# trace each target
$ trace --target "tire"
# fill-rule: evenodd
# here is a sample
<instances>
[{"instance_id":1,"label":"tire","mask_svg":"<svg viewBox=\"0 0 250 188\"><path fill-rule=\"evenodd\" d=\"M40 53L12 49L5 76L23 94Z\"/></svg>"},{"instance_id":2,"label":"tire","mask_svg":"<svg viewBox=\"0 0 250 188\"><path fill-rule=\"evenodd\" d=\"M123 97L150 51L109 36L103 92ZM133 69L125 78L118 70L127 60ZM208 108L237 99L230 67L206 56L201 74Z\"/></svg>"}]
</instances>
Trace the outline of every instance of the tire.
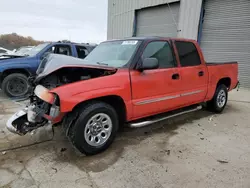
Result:
<instances>
[{"instance_id":1,"label":"tire","mask_svg":"<svg viewBox=\"0 0 250 188\"><path fill-rule=\"evenodd\" d=\"M12 97L16 97L17 98L25 96L29 91L29 88L28 79L26 75L19 73L13 73L4 78L3 82L2 83L2 89L5 95L12 98Z\"/></svg>"},{"instance_id":2,"label":"tire","mask_svg":"<svg viewBox=\"0 0 250 188\"><path fill-rule=\"evenodd\" d=\"M82 153L88 155L92 155L97 154L107 149L111 145L115 138L119 125L118 115L113 107L106 103L102 102L93 102L76 109L79 115L78 116L71 126L66 128L67 129L68 137L71 142L75 147L77 149ZM96 120L96 124L93 122ZM105 122L107 123L100 123Z\"/></svg>"},{"instance_id":3,"label":"tire","mask_svg":"<svg viewBox=\"0 0 250 188\"><path fill-rule=\"evenodd\" d=\"M211 101L207 102L207 106L209 110L217 113L221 113L224 109L227 103L228 97L228 90L226 86L222 84L223 85L219 85L216 89L213 99Z\"/></svg>"}]
</instances>

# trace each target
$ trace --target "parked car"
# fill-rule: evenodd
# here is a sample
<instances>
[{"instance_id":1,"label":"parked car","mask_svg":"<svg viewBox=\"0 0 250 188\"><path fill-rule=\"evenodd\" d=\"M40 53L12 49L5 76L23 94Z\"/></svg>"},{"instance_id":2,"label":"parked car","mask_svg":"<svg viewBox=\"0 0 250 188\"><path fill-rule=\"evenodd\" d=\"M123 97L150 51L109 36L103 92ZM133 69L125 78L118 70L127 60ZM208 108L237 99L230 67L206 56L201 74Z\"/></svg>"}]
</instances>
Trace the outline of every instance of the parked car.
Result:
<instances>
[{"instance_id":1,"label":"parked car","mask_svg":"<svg viewBox=\"0 0 250 188\"><path fill-rule=\"evenodd\" d=\"M12 51L2 47L0 47L0 56L8 54L11 54L12 52Z\"/></svg>"},{"instance_id":2,"label":"parked car","mask_svg":"<svg viewBox=\"0 0 250 188\"><path fill-rule=\"evenodd\" d=\"M126 123L131 127L142 127L172 117L201 109L201 104L206 103L208 109L221 114L227 103L228 93L238 85L238 62L220 63L206 63L201 50L197 42L192 40L150 37L148 38L135 38L103 42L97 47L83 60L63 56L51 55L43 61L38 69L38 74L33 82L34 86L34 93L31 97L29 106L13 115L7 123L7 127L11 132L22 135L42 126L61 122L69 139L78 150L88 155L96 154L108 148L115 138L118 128Z\"/></svg>"},{"instance_id":3,"label":"parked car","mask_svg":"<svg viewBox=\"0 0 250 188\"><path fill-rule=\"evenodd\" d=\"M93 45L72 43L54 42L52 43L44 43L37 46L27 51L23 54L17 54L5 55L5 59L0 59L0 87L5 94L10 97L20 97L24 96L29 92L28 77L34 75L35 75L37 69L39 65L41 60L49 53L61 54L81 58L85 58L91 50L97 46Z\"/></svg>"},{"instance_id":4,"label":"parked car","mask_svg":"<svg viewBox=\"0 0 250 188\"><path fill-rule=\"evenodd\" d=\"M15 49L15 54L18 55L26 55L24 54L28 53L28 51L32 49L34 46L25 46L21 47L16 50Z\"/></svg>"}]
</instances>

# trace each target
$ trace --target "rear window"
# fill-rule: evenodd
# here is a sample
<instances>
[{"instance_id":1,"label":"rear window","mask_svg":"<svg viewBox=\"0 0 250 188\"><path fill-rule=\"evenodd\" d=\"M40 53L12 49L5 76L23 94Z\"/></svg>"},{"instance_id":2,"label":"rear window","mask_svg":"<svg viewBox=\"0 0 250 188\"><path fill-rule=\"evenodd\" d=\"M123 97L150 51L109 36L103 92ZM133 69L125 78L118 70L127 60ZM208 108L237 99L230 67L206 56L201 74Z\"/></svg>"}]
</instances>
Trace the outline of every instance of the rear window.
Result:
<instances>
[{"instance_id":1,"label":"rear window","mask_svg":"<svg viewBox=\"0 0 250 188\"><path fill-rule=\"evenodd\" d=\"M192 66L197 66L201 64L200 58L197 50L195 46L192 42L177 41L175 42L179 57L181 66L183 67Z\"/></svg>"}]
</instances>

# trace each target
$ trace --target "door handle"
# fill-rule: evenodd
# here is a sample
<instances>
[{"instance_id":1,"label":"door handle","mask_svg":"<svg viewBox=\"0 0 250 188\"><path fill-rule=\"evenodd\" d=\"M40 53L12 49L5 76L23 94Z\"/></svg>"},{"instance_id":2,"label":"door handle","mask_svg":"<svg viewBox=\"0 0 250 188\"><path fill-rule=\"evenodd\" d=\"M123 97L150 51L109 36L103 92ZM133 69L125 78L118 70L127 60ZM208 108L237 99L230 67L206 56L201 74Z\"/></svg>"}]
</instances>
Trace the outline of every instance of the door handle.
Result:
<instances>
[{"instance_id":1,"label":"door handle","mask_svg":"<svg viewBox=\"0 0 250 188\"><path fill-rule=\"evenodd\" d=\"M202 76L204 76L204 72L202 71L201 71L197 74L201 77Z\"/></svg>"},{"instance_id":2,"label":"door handle","mask_svg":"<svg viewBox=\"0 0 250 188\"><path fill-rule=\"evenodd\" d=\"M174 74L172 76L173 81L174 80L178 80L180 77L178 73Z\"/></svg>"}]
</instances>

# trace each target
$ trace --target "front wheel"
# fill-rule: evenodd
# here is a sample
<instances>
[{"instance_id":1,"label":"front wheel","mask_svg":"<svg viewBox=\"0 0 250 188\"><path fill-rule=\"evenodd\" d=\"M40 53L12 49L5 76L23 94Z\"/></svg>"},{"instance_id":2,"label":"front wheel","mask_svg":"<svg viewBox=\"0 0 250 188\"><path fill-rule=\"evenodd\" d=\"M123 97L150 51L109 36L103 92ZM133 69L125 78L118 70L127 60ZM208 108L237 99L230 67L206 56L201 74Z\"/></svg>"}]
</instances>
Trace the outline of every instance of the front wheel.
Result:
<instances>
[{"instance_id":1,"label":"front wheel","mask_svg":"<svg viewBox=\"0 0 250 188\"><path fill-rule=\"evenodd\" d=\"M4 78L3 82L2 83L2 89L5 95L6 95L9 97L23 97L27 94L29 90L29 86L27 76L23 74L19 73L13 73Z\"/></svg>"},{"instance_id":2,"label":"front wheel","mask_svg":"<svg viewBox=\"0 0 250 188\"><path fill-rule=\"evenodd\" d=\"M101 152L108 148L114 140L118 129L118 117L116 112L113 107L108 104L101 102L94 102L77 109L79 115L74 124L69 128L68 132L68 136L73 145L81 152L87 155L93 155Z\"/></svg>"},{"instance_id":3,"label":"front wheel","mask_svg":"<svg viewBox=\"0 0 250 188\"><path fill-rule=\"evenodd\" d=\"M226 86L224 85L219 85L217 88L213 98L211 101L207 102L207 105L208 109L217 113L221 113L224 109L227 103L228 97L228 90Z\"/></svg>"}]
</instances>

